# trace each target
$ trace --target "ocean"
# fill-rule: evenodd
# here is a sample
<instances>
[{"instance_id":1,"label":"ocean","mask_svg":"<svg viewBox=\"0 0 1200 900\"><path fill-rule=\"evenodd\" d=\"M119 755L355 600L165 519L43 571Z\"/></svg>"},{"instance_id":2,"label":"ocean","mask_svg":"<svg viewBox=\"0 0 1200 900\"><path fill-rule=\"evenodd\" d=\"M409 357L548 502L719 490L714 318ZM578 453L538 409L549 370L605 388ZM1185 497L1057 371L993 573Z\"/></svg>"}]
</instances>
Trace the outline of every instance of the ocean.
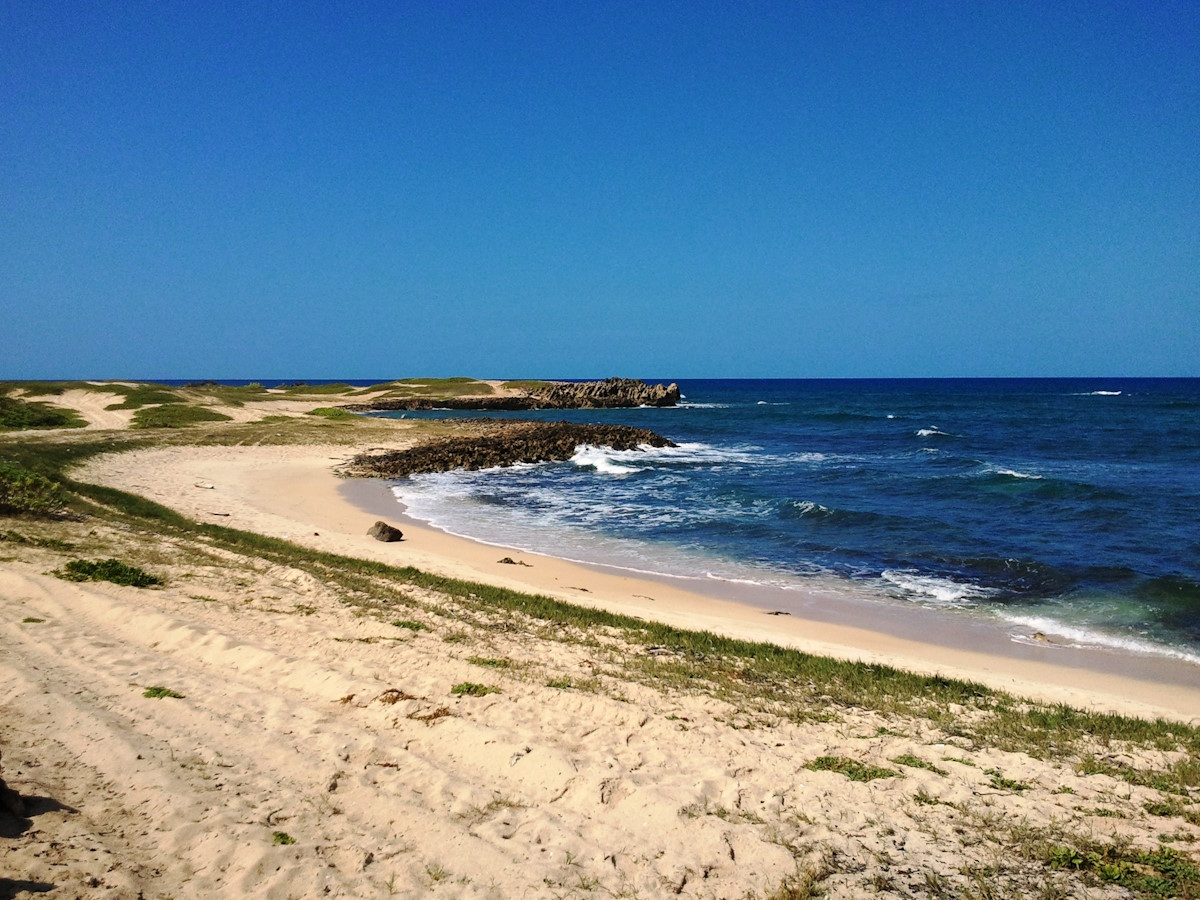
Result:
<instances>
[{"instance_id":1,"label":"ocean","mask_svg":"<svg viewBox=\"0 0 1200 900\"><path fill-rule=\"evenodd\" d=\"M848 599L939 609L948 616L985 617L1011 627L1013 640L1028 640L1039 631L1064 644L1178 658L1200 665L1200 379L1098 379L830 380L699 380L679 382L685 401L677 408L513 413L514 417L628 424L652 429L678 443L677 449L620 452L585 446L568 462L413 476L392 487L409 516L449 532L499 545L667 577L702 579L736 599L740 587L771 588L772 603L786 607L788 596L835 605ZM383 414L416 418L471 415L434 411Z\"/></svg>"}]
</instances>

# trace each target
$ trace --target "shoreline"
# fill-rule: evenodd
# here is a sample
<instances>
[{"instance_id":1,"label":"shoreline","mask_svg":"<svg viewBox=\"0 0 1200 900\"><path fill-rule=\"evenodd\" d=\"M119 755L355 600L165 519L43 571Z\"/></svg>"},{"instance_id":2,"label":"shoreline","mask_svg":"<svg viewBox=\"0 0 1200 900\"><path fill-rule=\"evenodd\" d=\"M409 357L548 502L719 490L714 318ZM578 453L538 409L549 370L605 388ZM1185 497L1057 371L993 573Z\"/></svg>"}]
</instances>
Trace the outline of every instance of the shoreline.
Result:
<instances>
[{"instance_id":1,"label":"shoreline","mask_svg":"<svg viewBox=\"0 0 1200 900\"><path fill-rule=\"evenodd\" d=\"M319 549L533 593L694 630L710 631L741 639L771 643L812 653L983 683L1014 694L1091 709L1200 724L1200 687L1195 686L1194 665L1105 651L1018 644L1007 637L982 640L983 630L974 622L966 629L946 627L946 614L928 610L906 610L900 618L864 601L864 614L839 621L830 616L805 614L769 615L772 608L713 594L727 586L719 582L687 586L648 576L506 548L534 560L530 567L498 563L505 549L452 535L407 517L383 480L340 480L332 470L350 455L346 447L287 447L182 447L109 455L87 464L80 477L134 492L207 522L219 514L222 524L279 537ZM379 543L365 534L374 516L401 522L406 538L397 544ZM909 628L896 623L899 618L909 619Z\"/></svg>"}]
</instances>

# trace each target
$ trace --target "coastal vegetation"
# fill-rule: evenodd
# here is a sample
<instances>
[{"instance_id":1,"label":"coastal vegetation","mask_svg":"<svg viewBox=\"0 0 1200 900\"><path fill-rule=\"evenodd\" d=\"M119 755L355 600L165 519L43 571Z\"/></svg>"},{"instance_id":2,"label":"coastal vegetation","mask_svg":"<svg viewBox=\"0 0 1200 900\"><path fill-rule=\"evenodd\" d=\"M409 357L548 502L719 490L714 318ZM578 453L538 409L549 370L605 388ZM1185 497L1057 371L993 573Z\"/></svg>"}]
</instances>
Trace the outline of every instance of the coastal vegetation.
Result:
<instances>
[{"instance_id":1,"label":"coastal vegetation","mask_svg":"<svg viewBox=\"0 0 1200 900\"><path fill-rule=\"evenodd\" d=\"M66 497L60 483L36 472L32 472L15 463L0 461L0 514L22 514L38 516L51 516L61 514L65 507Z\"/></svg>"},{"instance_id":2,"label":"coastal vegetation","mask_svg":"<svg viewBox=\"0 0 1200 900\"><path fill-rule=\"evenodd\" d=\"M89 560L77 559L67 562L56 574L63 579L71 581L105 581L120 585L136 587L149 587L162 585L162 579L146 572L139 567L130 565L113 558L99 560Z\"/></svg>"},{"instance_id":3,"label":"coastal vegetation","mask_svg":"<svg viewBox=\"0 0 1200 900\"><path fill-rule=\"evenodd\" d=\"M763 889L766 897L817 896L839 880L866 893L945 897L1065 897L1109 889L1139 897L1200 897L1196 848L1200 835L1200 729L1180 722L1141 719L1023 698L972 682L823 657L770 644L677 627L544 596L338 554L210 521L198 521L138 495L86 481L74 469L96 454L160 445L359 441L403 428L453 440L459 426L443 422L405 423L315 413L332 395L315 393L313 409L246 422L207 421L181 432L83 433L0 439L0 510L19 530L0 531L3 547L62 577L142 587L186 583L196 604L229 602L234 616L317 617L342 630L348 617L380 630L338 631L335 640L412 647L447 656L461 668L435 692L390 689L377 698L395 718L433 728L491 704L519 703L530 690L570 690L570 702L624 704L643 691L663 699L656 715L679 734L692 729L778 737L782 756L798 734L817 733L819 747L797 755L796 767L849 790L886 792L910 830L910 847L950 842L958 868L906 867L884 846L851 858L811 836L841 826L814 809L776 813L698 791L672 814L694 827L712 822L739 835L753 834L795 858L795 873ZM507 796L462 807L477 825L522 806ZM280 583L315 585L303 603L288 603ZM237 602L212 600L216 584L237 583ZM182 696L170 688L154 684L142 696L160 699ZM1039 816L1031 797L1054 798L1054 814ZM450 877L434 860L423 868L430 883ZM262 838L283 846L295 842L286 832L265 830ZM446 691L457 697L490 697L488 703L450 702ZM180 389L190 405L202 402L199 388ZM595 871L568 865L581 878L597 878ZM566 895L576 888L566 879L553 889ZM57 613L36 634L56 628Z\"/></svg>"},{"instance_id":4,"label":"coastal vegetation","mask_svg":"<svg viewBox=\"0 0 1200 900\"><path fill-rule=\"evenodd\" d=\"M208 407L178 403L165 403L161 405L138 408L133 418L132 428L181 428L200 423L226 421L230 421L231 417Z\"/></svg>"},{"instance_id":5,"label":"coastal vegetation","mask_svg":"<svg viewBox=\"0 0 1200 900\"><path fill-rule=\"evenodd\" d=\"M73 410L40 402L0 395L0 429L22 430L31 429L76 428L86 425L85 421Z\"/></svg>"},{"instance_id":6,"label":"coastal vegetation","mask_svg":"<svg viewBox=\"0 0 1200 900\"><path fill-rule=\"evenodd\" d=\"M167 698L184 699L184 695L172 689L162 686L152 686L146 688L143 692L143 697L149 699L162 699Z\"/></svg>"}]
</instances>

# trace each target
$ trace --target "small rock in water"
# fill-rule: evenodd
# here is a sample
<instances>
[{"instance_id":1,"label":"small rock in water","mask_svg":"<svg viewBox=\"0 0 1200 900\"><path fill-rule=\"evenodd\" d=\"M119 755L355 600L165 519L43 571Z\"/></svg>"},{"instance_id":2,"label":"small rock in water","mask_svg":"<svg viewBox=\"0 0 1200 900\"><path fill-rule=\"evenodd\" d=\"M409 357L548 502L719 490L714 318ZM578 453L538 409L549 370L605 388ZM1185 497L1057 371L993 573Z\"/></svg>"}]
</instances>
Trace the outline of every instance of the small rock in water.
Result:
<instances>
[{"instance_id":1,"label":"small rock in water","mask_svg":"<svg viewBox=\"0 0 1200 900\"><path fill-rule=\"evenodd\" d=\"M375 522L368 531L368 535L373 537L377 540L385 542L393 542L402 540L403 535L401 530L392 526L381 520Z\"/></svg>"},{"instance_id":2,"label":"small rock in water","mask_svg":"<svg viewBox=\"0 0 1200 900\"><path fill-rule=\"evenodd\" d=\"M1048 637L1041 631L1037 631L1031 636L1034 641L1048 643L1049 641Z\"/></svg>"}]
</instances>

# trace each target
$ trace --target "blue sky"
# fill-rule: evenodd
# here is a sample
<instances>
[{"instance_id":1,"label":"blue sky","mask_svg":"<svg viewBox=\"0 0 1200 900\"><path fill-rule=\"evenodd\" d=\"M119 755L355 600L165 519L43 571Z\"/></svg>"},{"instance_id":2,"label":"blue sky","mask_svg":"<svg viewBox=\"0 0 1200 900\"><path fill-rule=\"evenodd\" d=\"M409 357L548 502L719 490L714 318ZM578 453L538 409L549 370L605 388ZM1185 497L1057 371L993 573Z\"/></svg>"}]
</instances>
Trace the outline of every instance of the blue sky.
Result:
<instances>
[{"instance_id":1,"label":"blue sky","mask_svg":"<svg viewBox=\"0 0 1200 900\"><path fill-rule=\"evenodd\" d=\"M404 375L738 377L1200 375L1200 7L1196 4L447 2L356 4L8 3L0 19L0 377L390 378Z\"/></svg>"}]
</instances>

